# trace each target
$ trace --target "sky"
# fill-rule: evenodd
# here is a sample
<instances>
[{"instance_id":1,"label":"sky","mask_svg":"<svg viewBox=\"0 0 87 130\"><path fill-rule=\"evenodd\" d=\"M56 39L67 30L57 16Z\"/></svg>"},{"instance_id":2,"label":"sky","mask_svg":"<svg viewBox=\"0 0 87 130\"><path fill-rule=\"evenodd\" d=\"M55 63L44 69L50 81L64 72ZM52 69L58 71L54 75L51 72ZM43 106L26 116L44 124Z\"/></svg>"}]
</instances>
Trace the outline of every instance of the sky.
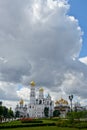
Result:
<instances>
[{"instance_id":1,"label":"sky","mask_svg":"<svg viewBox=\"0 0 87 130\"><path fill-rule=\"evenodd\" d=\"M45 97L49 92L55 102L62 97L68 100L68 96L72 94L74 95L73 102L79 102L83 105L87 105L87 54L86 49L87 51L87 47L86 40L87 42L86 34L87 36L86 23L87 19L85 15L86 10L86 0L79 2L75 0L29 0L0 0L0 100L3 101L3 104L14 109L16 105L22 97L27 103L29 103L30 87L30 83L33 79L36 84L36 91L38 97L38 91L40 87L44 88Z\"/></svg>"},{"instance_id":2,"label":"sky","mask_svg":"<svg viewBox=\"0 0 87 130\"><path fill-rule=\"evenodd\" d=\"M72 15L73 15L77 20L78 18L79 24L81 28L84 33L83 38L83 42L79 57L83 57L87 56L87 24L86 24L87 22L87 18L86 14L87 6L86 8L87 2L86 0L82 1L84 0L82 0L79 2L76 0L69 0L70 7L69 14Z\"/></svg>"}]
</instances>

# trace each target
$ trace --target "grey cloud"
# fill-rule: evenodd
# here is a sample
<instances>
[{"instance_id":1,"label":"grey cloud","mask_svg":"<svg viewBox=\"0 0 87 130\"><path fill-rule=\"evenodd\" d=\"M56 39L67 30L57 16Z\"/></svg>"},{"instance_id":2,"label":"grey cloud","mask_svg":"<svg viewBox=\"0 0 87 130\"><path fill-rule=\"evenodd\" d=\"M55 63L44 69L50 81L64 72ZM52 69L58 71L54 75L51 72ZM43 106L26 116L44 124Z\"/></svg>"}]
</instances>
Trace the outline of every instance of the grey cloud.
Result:
<instances>
[{"instance_id":1,"label":"grey cloud","mask_svg":"<svg viewBox=\"0 0 87 130\"><path fill-rule=\"evenodd\" d=\"M23 57L18 58L16 57L12 57L12 59L7 59L9 60L5 63L2 62L0 65L0 69L1 75L0 80L10 82L8 81L13 82L20 82L23 75L30 75L31 71L30 73L31 69L31 66L27 60L28 59L21 58Z\"/></svg>"},{"instance_id":2,"label":"grey cloud","mask_svg":"<svg viewBox=\"0 0 87 130\"><path fill-rule=\"evenodd\" d=\"M0 57L5 57L5 58L8 62L4 63L0 60L0 79L2 83L2 81L14 83L21 83L24 85L28 85L31 80L35 80L37 84L37 86L39 85L44 86L48 88L52 91L57 91L55 90L61 91L61 88L67 88L65 80L70 89L65 89L63 90L68 94L68 90L73 93L76 84L71 84L69 87L68 82L70 79L66 79L65 74L71 73L69 74L73 75L72 72L78 73L78 75L73 74L77 77L77 82L81 84L81 87L84 86L84 90L85 88L85 84L87 83L82 84L78 81L80 73L81 74L86 75L86 70L87 66L83 65L82 63L78 61L78 56L80 52L82 41L82 32L80 28L77 20L73 17L68 16L67 13L69 6L65 1L65 6L58 6L51 1L50 5L49 5L48 0L43 1L27 0L16 0L18 1L12 0L7 0L3 1L1 0L0 3L0 18L1 16L0 25ZM83 83L82 77L80 77L80 78ZM80 95L84 95L81 92ZM15 94L16 92L18 90L15 90ZM51 4L52 7L50 7ZM12 85L10 88L11 89ZM77 94L78 96L78 91Z\"/></svg>"},{"instance_id":3,"label":"grey cloud","mask_svg":"<svg viewBox=\"0 0 87 130\"><path fill-rule=\"evenodd\" d=\"M19 85L8 82L1 82L0 85L0 100L18 100L19 99L16 92L18 88L18 86Z\"/></svg>"}]
</instances>

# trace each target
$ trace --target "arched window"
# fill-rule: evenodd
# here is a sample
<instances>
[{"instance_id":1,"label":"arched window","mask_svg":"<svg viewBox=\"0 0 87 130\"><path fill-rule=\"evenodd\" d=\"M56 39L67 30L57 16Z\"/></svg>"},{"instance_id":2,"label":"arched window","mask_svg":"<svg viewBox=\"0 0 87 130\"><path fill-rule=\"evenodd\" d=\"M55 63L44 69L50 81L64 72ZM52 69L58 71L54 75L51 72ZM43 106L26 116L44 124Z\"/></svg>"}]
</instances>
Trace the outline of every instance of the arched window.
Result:
<instances>
[{"instance_id":1,"label":"arched window","mask_svg":"<svg viewBox=\"0 0 87 130\"><path fill-rule=\"evenodd\" d=\"M49 105L49 101L47 101L47 105Z\"/></svg>"},{"instance_id":2,"label":"arched window","mask_svg":"<svg viewBox=\"0 0 87 130\"><path fill-rule=\"evenodd\" d=\"M39 100L39 104L42 104L42 100Z\"/></svg>"}]
</instances>

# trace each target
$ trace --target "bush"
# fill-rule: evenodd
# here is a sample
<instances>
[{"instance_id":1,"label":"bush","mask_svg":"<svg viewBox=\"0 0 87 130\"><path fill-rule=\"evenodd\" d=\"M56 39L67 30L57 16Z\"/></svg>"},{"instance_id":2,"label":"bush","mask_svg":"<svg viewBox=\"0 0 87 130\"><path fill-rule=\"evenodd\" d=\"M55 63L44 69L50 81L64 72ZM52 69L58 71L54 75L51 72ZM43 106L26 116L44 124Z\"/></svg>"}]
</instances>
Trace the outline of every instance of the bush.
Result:
<instances>
[{"instance_id":1,"label":"bush","mask_svg":"<svg viewBox=\"0 0 87 130\"><path fill-rule=\"evenodd\" d=\"M41 120L30 118L23 118L21 119L20 119L22 123L43 123L43 121Z\"/></svg>"},{"instance_id":2,"label":"bush","mask_svg":"<svg viewBox=\"0 0 87 130\"><path fill-rule=\"evenodd\" d=\"M23 124L15 125L17 124L13 125L3 125L1 126L0 124L0 129L9 128L15 128L28 127L33 127L46 126L55 126L55 123L40 123L42 124L38 123L32 124L33 123L29 124Z\"/></svg>"},{"instance_id":3,"label":"bush","mask_svg":"<svg viewBox=\"0 0 87 130\"><path fill-rule=\"evenodd\" d=\"M87 128L87 121L82 121L74 120L74 122L70 122L70 120L64 120L60 119L56 124L56 126L61 127L67 127L72 128L70 127L75 128L82 129L83 128Z\"/></svg>"},{"instance_id":4,"label":"bush","mask_svg":"<svg viewBox=\"0 0 87 130\"><path fill-rule=\"evenodd\" d=\"M68 121L60 119L56 124L58 127L68 127Z\"/></svg>"},{"instance_id":5,"label":"bush","mask_svg":"<svg viewBox=\"0 0 87 130\"><path fill-rule=\"evenodd\" d=\"M80 123L75 124L75 128L79 128L79 129L83 128L87 128L87 123L84 122L83 124L82 122Z\"/></svg>"},{"instance_id":6,"label":"bush","mask_svg":"<svg viewBox=\"0 0 87 130\"><path fill-rule=\"evenodd\" d=\"M50 120L55 121L57 121L61 119L59 117L55 117Z\"/></svg>"}]
</instances>

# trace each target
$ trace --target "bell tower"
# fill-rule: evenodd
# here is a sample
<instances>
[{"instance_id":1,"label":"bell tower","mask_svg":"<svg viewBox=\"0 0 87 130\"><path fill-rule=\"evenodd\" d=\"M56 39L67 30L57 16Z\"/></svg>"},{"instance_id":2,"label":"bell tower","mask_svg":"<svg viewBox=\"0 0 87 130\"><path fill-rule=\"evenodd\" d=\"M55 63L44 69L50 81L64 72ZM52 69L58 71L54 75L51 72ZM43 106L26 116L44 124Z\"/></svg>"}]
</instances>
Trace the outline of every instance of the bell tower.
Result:
<instances>
[{"instance_id":1,"label":"bell tower","mask_svg":"<svg viewBox=\"0 0 87 130\"><path fill-rule=\"evenodd\" d=\"M45 89L41 88L39 90L39 99L43 99L44 97L44 90Z\"/></svg>"},{"instance_id":2,"label":"bell tower","mask_svg":"<svg viewBox=\"0 0 87 130\"><path fill-rule=\"evenodd\" d=\"M36 82L32 81L30 83L31 88L30 91L30 104L35 104L36 99L34 98L36 97L35 90L35 83Z\"/></svg>"}]
</instances>

